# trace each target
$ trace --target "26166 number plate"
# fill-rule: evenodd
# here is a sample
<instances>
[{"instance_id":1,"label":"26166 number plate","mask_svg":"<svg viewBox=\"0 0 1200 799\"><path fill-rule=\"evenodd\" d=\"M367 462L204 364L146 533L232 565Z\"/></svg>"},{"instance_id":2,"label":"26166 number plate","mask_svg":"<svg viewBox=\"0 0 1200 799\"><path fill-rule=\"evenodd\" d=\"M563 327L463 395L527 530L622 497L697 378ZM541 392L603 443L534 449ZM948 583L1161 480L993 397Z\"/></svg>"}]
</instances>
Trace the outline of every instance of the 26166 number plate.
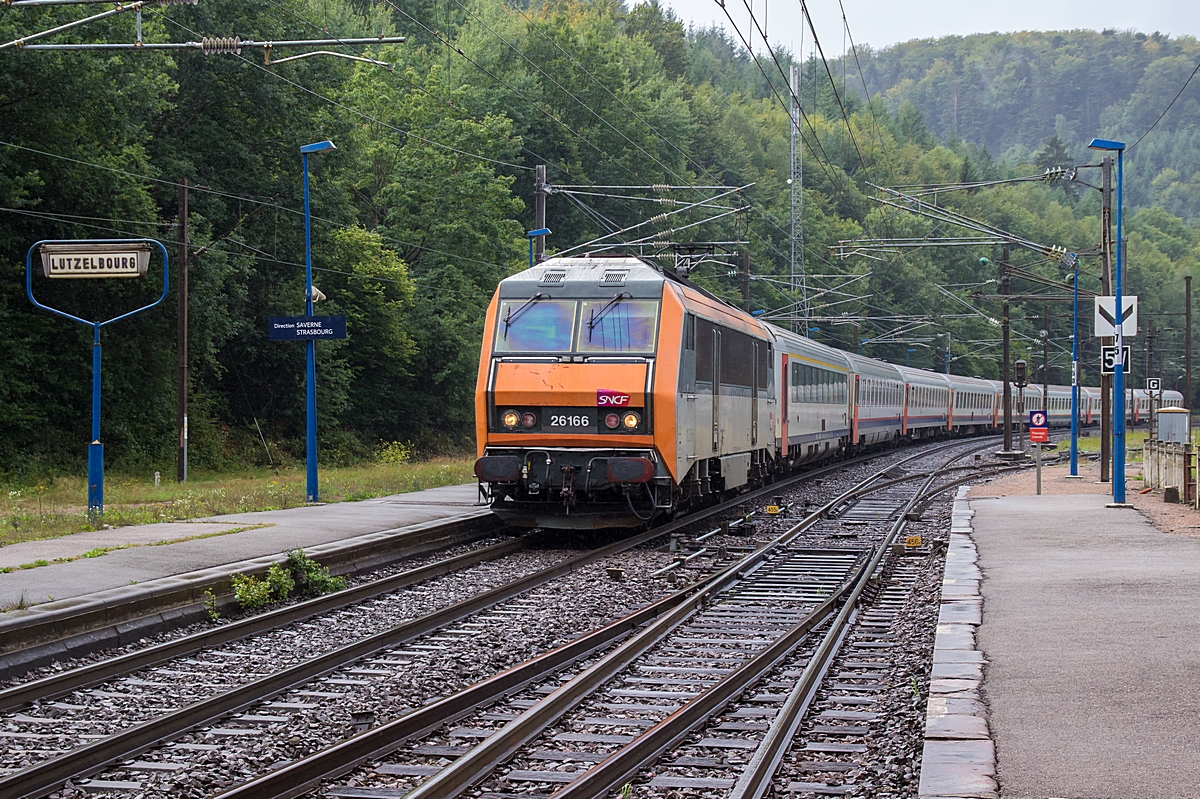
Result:
<instances>
[{"instance_id":1,"label":"26166 number plate","mask_svg":"<svg viewBox=\"0 0 1200 799\"><path fill-rule=\"evenodd\" d=\"M579 432L594 432L596 428L595 410L584 407L569 407L565 408L545 408L542 417L542 426L543 430Z\"/></svg>"}]
</instances>

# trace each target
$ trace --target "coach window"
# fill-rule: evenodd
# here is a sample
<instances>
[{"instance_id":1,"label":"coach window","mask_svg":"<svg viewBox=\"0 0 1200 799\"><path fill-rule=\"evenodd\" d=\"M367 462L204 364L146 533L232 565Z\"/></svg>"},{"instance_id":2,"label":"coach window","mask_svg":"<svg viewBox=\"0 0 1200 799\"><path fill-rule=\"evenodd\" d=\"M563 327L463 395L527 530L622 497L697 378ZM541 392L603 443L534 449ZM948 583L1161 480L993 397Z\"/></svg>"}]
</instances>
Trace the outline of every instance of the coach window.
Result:
<instances>
[{"instance_id":1,"label":"coach window","mask_svg":"<svg viewBox=\"0 0 1200 799\"><path fill-rule=\"evenodd\" d=\"M765 363L760 363L760 389L765 388L766 390L768 399L775 399L774 366L774 358L773 345L767 341L765 348L761 342L759 346L760 358L764 359Z\"/></svg>"}]
</instances>

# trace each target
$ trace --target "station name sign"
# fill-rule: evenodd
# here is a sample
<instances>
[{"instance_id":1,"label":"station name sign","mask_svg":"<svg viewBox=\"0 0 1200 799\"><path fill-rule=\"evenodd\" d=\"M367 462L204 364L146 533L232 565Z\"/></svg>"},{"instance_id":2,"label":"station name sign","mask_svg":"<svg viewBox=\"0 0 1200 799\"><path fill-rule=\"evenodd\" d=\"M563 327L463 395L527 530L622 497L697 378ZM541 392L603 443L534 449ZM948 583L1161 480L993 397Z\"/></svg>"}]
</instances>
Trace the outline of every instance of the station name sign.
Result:
<instances>
[{"instance_id":1,"label":"station name sign","mask_svg":"<svg viewBox=\"0 0 1200 799\"><path fill-rule=\"evenodd\" d=\"M342 315L329 316L269 317L269 338L273 341L325 340L346 339L346 317Z\"/></svg>"},{"instance_id":2,"label":"station name sign","mask_svg":"<svg viewBox=\"0 0 1200 799\"><path fill-rule=\"evenodd\" d=\"M139 277L147 273L152 248L146 243L91 243L82 242L63 244L43 244L39 250L45 278L94 278Z\"/></svg>"}]
</instances>

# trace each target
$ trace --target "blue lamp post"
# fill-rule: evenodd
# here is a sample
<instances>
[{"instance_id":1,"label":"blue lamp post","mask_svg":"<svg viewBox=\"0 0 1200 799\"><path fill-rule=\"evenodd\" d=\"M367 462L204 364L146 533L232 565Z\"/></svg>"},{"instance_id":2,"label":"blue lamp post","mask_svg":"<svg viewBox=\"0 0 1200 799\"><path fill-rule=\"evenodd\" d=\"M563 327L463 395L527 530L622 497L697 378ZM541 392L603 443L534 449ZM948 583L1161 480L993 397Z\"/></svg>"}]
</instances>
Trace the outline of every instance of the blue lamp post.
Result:
<instances>
[{"instance_id":1,"label":"blue lamp post","mask_svg":"<svg viewBox=\"0 0 1200 799\"><path fill-rule=\"evenodd\" d=\"M1123 155L1126 145L1122 142L1095 138L1089 143L1088 149L1104 151L1115 151L1117 155L1116 252L1114 279L1114 311L1117 354L1114 367L1113 440L1113 503L1124 506L1126 498L1125 475L1125 395L1123 353L1124 340L1123 331L1123 302L1122 298L1123 264L1122 191L1123 173Z\"/></svg>"},{"instance_id":2,"label":"blue lamp post","mask_svg":"<svg viewBox=\"0 0 1200 799\"><path fill-rule=\"evenodd\" d=\"M534 257L534 247L535 239L544 236L549 235L553 232L548 228L544 228L528 231L526 235L529 241L529 254L530 268L533 268L535 264Z\"/></svg>"},{"instance_id":3,"label":"blue lamp post","mask_svg":"<svg viewBox=\"0 0 1200 799\"><path fill-rule=\"evenodd\" d=\"M315 378L315 340L309 339L306 343L306 401L307 435L306 453L307 483L306 496L308 502L319 502L317 452L317 432ZM300 148L303 164L303 179L305 238L306 316L314 316L314 295L312 275L310 196L309 189L309 154L336 150L335 144L328 140L306 145Z\"/></svg>"}]
</instances>

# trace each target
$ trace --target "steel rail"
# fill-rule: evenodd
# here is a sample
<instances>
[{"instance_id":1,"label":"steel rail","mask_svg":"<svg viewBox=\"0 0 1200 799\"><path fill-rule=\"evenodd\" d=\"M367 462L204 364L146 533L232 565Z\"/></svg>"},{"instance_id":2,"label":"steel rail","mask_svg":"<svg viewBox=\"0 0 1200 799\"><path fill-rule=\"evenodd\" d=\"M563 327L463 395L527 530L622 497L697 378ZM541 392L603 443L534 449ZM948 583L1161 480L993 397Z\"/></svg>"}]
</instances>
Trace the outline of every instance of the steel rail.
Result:
<instances>
[{"instance_id":1,"label":"steel rail","mask_svg":"<svg viewBox=\"0 0 1200 799\"><path fill-rule=\"evenodd\" d=\"M424 707L416 709L392 721L366 731L248 782L235 786L217 795L214 799L230 799L246 797L296 797L311 790L323 781L343 775L365 762L386 756L406 741L429 732L478 708L492 703L560 670L571 663L607 647L632 631L671 611L706 584L707 580L677 592L602 628Z\"/></svg>"},{"instance_id":2,"label":"steel rail","mask_svg":"<svg viewBox=\"0 0 1200 799\"><path fill-rule=\"evenodd\" d=\"M744 557L706 584L702 591L560 688L409 793L405 799L453 799L483 779L506 760L629 665L635 659L661 641L722 590L760 568L772 554L826 517L830 510L859 495L876 491L872 484L898 466L932 454L927 451L914 454L871 475L822 506L758 551ZM646 762L658 756L786 657L803 638L836 611L840 599L854 586L864 587L886 550L885 544L870 564L861 559L856 575L766 648L628 745L554 794L559 799L600 795L617 786ZM933 452L963 445L960 441L933 448Z\"/></svg>"},{"instance_id":3,"label":"steel rail","mask_svg":"<svg viewBox=\"0 0 1200 799\"><path fill-rule=\"evenodd\" d=\"M27 797L34 799L50 794L64 781L88 776L110 764L128 759L186 731L310 681L380 650L416 638L532 589L590 563L631 548L806 479L861 461L879 457L875 454L799 474L667 524L574 557L497 588L267 676L148 721L4 777L0 777L0 799ZM901 462L928 455L918 452Z\"/></svg>"},{"instance_id":4,"label":"steel rail","mask_svg":"<svg viewBox=\"0 0 1200 799\"><path fill-rule=\"evenodd\" d=\"M308 792L324 781L343 775L369 760L385 756L411 738L472 709L455 697L471 695L478 706L494 702L501 694L488 692L479 686L491 685L503 675L498 675L443 701L446 715L436 717L433 710L443 703L431 704L429 713L416 719L411 714L314 753L219 794L219 799L241 799L245 797L296 797ZM852 465L878 458L880 454L872 454L803 473L765 487L679 521L651 531L650 537L665 535L676 529L770 494L792 484ZM744 576L763 562L772 547L768 545L729 568L673 596L681 603L693 589L698 597L709 596L708 587L716 582ZM873 474L806 517L776 539L788 541L823 518L828 509L839 505L877 479L878 474ZM930 455L927 450L902 459L901 464ZM934 448L934 452L964 443L957 441ZM535 659L524 665L532 668L549 654ZM897 464L892 464L879 473L896 468ZM662 600L653 607L666 608Z\"/></svg>"},{"instance_id":5,"label":"steel rail","mask_svg":"<svg viewBox=\"0 0 1200 799\"><path fill-rule=\"evenodd\" d=\"M452 571L515 552L528 544L528 538L513 539L319 597L143 649L0 690L0 712L17 709L30 702L52 698L176 658L190 655L206 648L225 644L351 605Z\"/></svg>"},{"instance_id":6,"label":"steel rail","mask_svg":"<svg viewBox=\"0 0 1200 799\"><path fill-rule=\"evenodd\" d=\"M837 643L843 639L847 621L856 611L858 601L882 563L897 536L907 523L906 515L940 470L936 470L926 476L926 482L912 497L887 535L877 546L870 559L861 561L855 574L827 599L811 611L808 616L739 668L624 747L553 794L553 799L596 799L616 788L684 739L714 714L785 660L813 629L824 623L836 612L837 616L797 682L797 687L805 686L827 670ZM419 789L410 794L411 799L450 799L444 795L420 796ZM861 491L864 495L881 491L881 485L872 485ZM942 468L970 453L954 455ZM916 457L928 457L929 453L922 453Z\"/></svg>"},{"instance_id":7,"label":"steel rail","mask_svg":"<svg viewBox=\"0 0 1200 799\"><path fill-rule=\"evenodd\" d=\"M726 799L761 799L769 789L775 773L786 754L792 740L850 628L858 601L866 585L865 581L856 588L789 693L788 698L773 720L767 733ZM939 475L951 470L951 464L965 456L959 455L943 463L942 467L930 473L920 488L909 501L872 560L871 574L879 567L889 546L903 532L909 521L909 515L915 507L929 498L932 484ZM932 493L939 493L945 488L937 487ZM977 477L973 475L963 480L968 481Z\"/></svg>"},{"instance_id":8,"label":"steel rail","mask_svg":"<svg viewBox=\"0 0 1200 799\"><path fill-rule=\"evenodd\" d=\"M532 589L594 561L639 544L663 534L656 529L576 556L503 585L277 672L135 726L7 776L0 778L0 799L46 796L67 780L87 776L108 765L129 758L179 734L230 713L239 711L296 686L305 684L382 649L397 645L426 634Z\"/></svg>"}]
</instances>

